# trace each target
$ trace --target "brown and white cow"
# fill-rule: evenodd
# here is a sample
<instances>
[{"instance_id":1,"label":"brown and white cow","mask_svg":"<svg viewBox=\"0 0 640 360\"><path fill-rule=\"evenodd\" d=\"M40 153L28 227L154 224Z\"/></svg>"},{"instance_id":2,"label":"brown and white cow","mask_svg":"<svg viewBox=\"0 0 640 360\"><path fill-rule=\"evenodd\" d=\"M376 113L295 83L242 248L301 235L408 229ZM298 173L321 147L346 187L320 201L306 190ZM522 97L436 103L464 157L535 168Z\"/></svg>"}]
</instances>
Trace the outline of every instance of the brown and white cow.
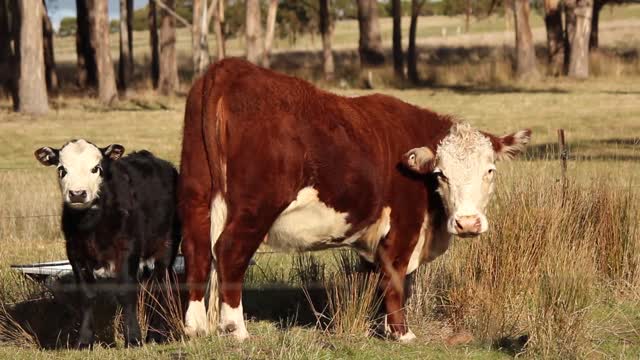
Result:
<instances>
[{"instance_id":1,"label":"brown and white cow","mask_svg":"<svg viewBox=\"0 0 640 360\"><path fill-rule=\"evenodd\" d=\"M238 59L227 59L213 65L192 87L186 107L181 167L180 209L184 224L182 249L186 262L187 280L190 286L189 302L185 321L188 335L204 333L216 328L241 340L248 337L243 317L241 294L244 275L250 260L267 234L269 246L282 249L313 250L346 246L353 247L364 259L380 264L385 310L392 337L405 342L415 337L408 328L403 311L404 295L403 284L406 274L413 272L420 263L431 261L446 250L453 235L476 236L489 228L485 210L494 185L495 160L514 157L530 139L530 130L499 137L481 132L465 124L455 122L449 117L382 95L345 98L320 90L305 81L260 68ZM219 307L219 322L211 325L206 316L203 285L210 274L210 310Z\"/></svg>"}]
</instances>

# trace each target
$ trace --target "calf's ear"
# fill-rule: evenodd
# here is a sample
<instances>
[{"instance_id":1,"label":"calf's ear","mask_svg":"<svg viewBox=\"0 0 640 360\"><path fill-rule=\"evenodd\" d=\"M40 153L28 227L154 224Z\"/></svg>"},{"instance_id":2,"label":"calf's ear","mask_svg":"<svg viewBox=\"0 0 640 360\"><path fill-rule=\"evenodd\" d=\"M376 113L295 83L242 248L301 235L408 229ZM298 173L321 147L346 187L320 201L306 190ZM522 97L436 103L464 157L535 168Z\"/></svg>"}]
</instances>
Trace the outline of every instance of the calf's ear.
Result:
<instances>
[{"instance_id":1,"label":"calf's ear","mask_svg":"<svg viewBox=\"0 0 640 360\"><path fill-rule=\"evenodd\" d=\"M515 158L519 154L524 151L525 147L530 141L532 133L530 129L526 129L500 137L497 142L492 142L496 153L496 158L499 160L507 160Z\"/></svg>"},{"instance_id":2,"label":"calf's ear","mask_svg":"<svg viewBox=\"0 0 640 360\"><path fill-rule=\"evenodd\" d=\"M118 144L112 144L102 149L102 152L104 156L109 158L112 160L116 160L120 159L123 155L125 151L125 149L122 145Z\"/></svg>"},{"instance_id":3,"label":"calf's ear","mask_svg":"<svg viewBox=\"0 0 640 360\"><path fill-rule=\"evenodd\" d=\"M38 148L34 153L35 158L43 165L47 166L56 165L59 163L59 150L53 148L47 147Z\"/></svg>"},{"instance_id":4,"label":"calf's ear","mask_svg":"<svg viewBox=\"0 0 640 360\"><path fill-rule=\"evenodd\" d=\"M431 165L430 167L431 162L434 158L434 154L429 148L425 147L419 147L411 150L404 154L401 161L405 167L419 174L426 174L430 171Z\"/></svg>"}]
</instances>

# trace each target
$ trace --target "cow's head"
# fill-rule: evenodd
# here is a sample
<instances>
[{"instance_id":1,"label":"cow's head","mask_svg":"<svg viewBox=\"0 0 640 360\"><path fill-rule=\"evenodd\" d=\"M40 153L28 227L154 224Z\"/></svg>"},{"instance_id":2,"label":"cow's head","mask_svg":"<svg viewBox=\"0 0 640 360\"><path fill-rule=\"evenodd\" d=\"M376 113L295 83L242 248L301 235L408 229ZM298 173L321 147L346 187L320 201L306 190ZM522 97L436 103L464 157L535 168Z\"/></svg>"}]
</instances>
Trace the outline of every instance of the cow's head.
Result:
<instances>
[{"instance_id":1,"label":"cow's head","mask_svg":"<svg viewBox=\"0 0 640 360\"><path fill-rule=\"evenodd\" d=\"M499 137L478 131L467 124L455 124L446 136L438 145L435 154L427 147L423 147L412 149L403 156L403 164L413 171L422 174L434 173L438 180L438 187L437 191L441 196L448 217L447 226L449 233L461 236L476 236L488 230L489 225L485 213L486 208L494 188L494 183L496 172L496 160L511 159L521 152L529 141L531 136L531 130L522 130L515 133Z\"/></svg>"},{"instance_id":2,"label":"cow's head","mask_svg":"<svg viewBox=\"0 0 640 360\"><path fill-rule=\"evenodd\" d=\"M85 140L71 140L60 149L44 147L37 149L34 154L37 160L45 166L57 165L58 177L64 203L71 208L78 209L88 208L99 195L100 186L103 180L105 166L110 161L119 159L124 154L124 147L118 144L113 144L101 149Z\"/></svg>"}]
</instances>

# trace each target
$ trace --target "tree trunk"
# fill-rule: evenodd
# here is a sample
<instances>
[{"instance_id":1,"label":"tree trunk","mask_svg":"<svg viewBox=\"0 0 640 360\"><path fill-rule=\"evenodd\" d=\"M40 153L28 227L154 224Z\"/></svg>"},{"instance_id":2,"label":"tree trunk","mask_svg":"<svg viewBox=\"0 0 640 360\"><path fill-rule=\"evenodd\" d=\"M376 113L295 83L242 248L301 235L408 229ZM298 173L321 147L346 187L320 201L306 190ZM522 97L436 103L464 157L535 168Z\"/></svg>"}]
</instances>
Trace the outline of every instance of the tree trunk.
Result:
<instances>
[{"instance_id":1,"label":"tree trunk","mask_svg":"<svg viewBox=\"0 0 640 360\"><path fill-rule=\"evenodd\" d=\"M511 31L513 26L512 22L513 22L515 18L514 11L514 5L513 0L504 0L503 7L504 5L504 9L505 27L506 31Z\"/></svg>"},{"instance_id":2,"label":"tree trunk","mask_svg":"<svg viewBox=\"0 0 640 360\"><path fill-rule=\"evenodd\" d=\"M334 67L334 60L331 41L333 29L329 8L329 0L320 0L319 5L319 12L320 30L322 38L323 50L323 67L325 80L330 81L334 79L335 68Z\"/></svg>"},{"instance_id":3,"label":"tree trunk","mask_svg":"<svg viewBox=\"0 0 640 360\"><path fill-rule=\"evenodd\" d=\"M563 38L564 38L562 21L562 17L559 0L544 0L545 16L545 23L547 35L548 57L548 63L550 68L550 72L553 76L557 76L561 74L563 65L564 51Z\"/></svg>"},{"instance_id":4,"label":"tree trunk","mask_svg":"<svg viewBox=\"0 0 640 360\"><path fill-rule=\"evenodd\" d=\"M419 76L417 68L417 56L416 41L417 25L418 19L421 9L424 4L424 0L412 0L411 17L409 33L409 38L407 67L408 77L411 82L415 84L419 83Z\"/></svg>"},{"instance_id":5,"label":"tree trunk","mask_svg":"<svg viewBox=\"0 0 640 360\"><path fill-rule=\"evenodd\" d=\"M573 43L573 39L575 35L576 23L576 13L575 15L576 0L564 0L565 26L564 47L565 51L564 58L564 73L568 75L570 61L572 56L571 51L571 44Z\"/></svg>"},{"instance_id":6,"label":"tree trunk","mask_svg":"<svg viewBox=\"0 0 640 360\"><path fill-rule=\"evenodd\" d=\"M158 88L159 77L160 71L159 66L159 42L158 37L157 14L157 6L155 1L150 1L148 5L149 12L148 17L150 39L151 53L151 73L152 85L154 89Z\"/></svg>"},{"instance_id":7,"label":"tree trunk","mask_svg":"<svg viewBox=\"0 0 640 360\"><path fill-rule=\"evenodd\" d=\"M77 84L80 88L93 87L97 86L97 70L95 50L92 46L91 39L91 25L89 17L89 0L76 0L76 7L77 13L76 20L77 24L76 37L77 67Z\"/></svg>"},{"instance_id":8,"label":"tree trunk","mask_svg":"<svg viewBox=\"0 0 640 360\"><path fill-rule=\"evenodd\" d=\"M268 68L270 65L270 54L274 36L276 21L277 10L278 4L278 0L270 0L269 5L267 17L266 32L265 37L264 54L262 60L262 65Z\"/></svg>"},{"instance_id":9,"label":"tree trunk","mask_svg":"<svg viewBox=\"0 0 640 360\"><path fill-rule=\"evenodd\" d=\"M216 38L217 52L217 60L222 60L225 56L225 41L223 29L224 17L224 0L216 0L213 5L216 8L213 12L213 22L214 30Z\"/></svg>"},{"instance_id":10,"label":"tree trunk","mask_svg":"<svg viewBox=\"0 0 640 360\"><path fill-rule=\"evenodd\" d=\"M120 88L126 91L131 84L134 67L132 45L133 13L133 0L120 0L120 31L119 35L120 47L119 72Z\"/></svg>"},{"instance_id":11,"label":"tree trunk","mask_svg":"<svg viewBox=\"0 0 640 360\"><path fill-rule=\"evenodd\" d=\"M19 12L17 0L2 0L0 3L0 85L12 98L14 108L17 112L17 106L19 102L16 83L16 79L18 70L18 55L15 47L19 38Z\"/></svg>"},{"instance_id":12,"label":"tree trunk","mask_svg":"<svg viewBox=\"0 0 640 360\"><path fill-rule=\"evenodd\" d=\"M209 63L209 59L207 39L208 30L207 17L207 0L193 0L192 38L192 51L194 70L194 77L205 72Z\"/></svg>"},{"instance_id":13,"label":"tree trunk","mask_svg":"<svg viewBox=\"0 0 640 360\"><path fill-rule=\"evenodd\" d=\"M468 33L470 29L470 17L472 13L472 7L471 0L466 0L465 9L465 33Z\"/></svg>"},{"instance_id":14,"label":"tree trunk","mask_svg":"<svg viewBox=\"0 0 640 360\"><path fill-rule=\"evenodd\" d=\"M42 2L38 1L26 2L28 1L19 1L21 22L20 26L19 55L18 105L18 111L22 113L38 115L44 114L48 112L48 100L46 86L44 63L42 18L44 13Z\"/></svg>"},{"instance_id":15,"label":"tree trunk","mask_svg":"<svg viewBox=\"0 0 640 360\"><path fill-rule=\"evenodd\" d=\"M110 51L109 31L108 2L100 0L92 0L90 10L91 34L91 42L95 50L95 54L98 85L98 97L103 104L110 105L117 99L117 91L115 79L115 73Z\"/></svg>"},{"instance_id":16,"label":"tree trunk","mask_svg":"<svg viewBox=\"0 0 640 360\"><path fill-rule=\"evenodd\" d=\"M264 45L262 41L262 33L260 9L260 0L246 0L246 17L245 21L246 41L246 56L247 60L255 64L260 64L264 51Z\"/></svg>"},{"instance_id":17,"label":"tree trunk","mask_svg":"<svg viewBox=\"0 0 640 360\"><path fill-rule=\"evenodd\" d=\"M377 0L357 0L358 12L359 34L359 54L361 65L366 66L376 66L384 63L384 55L382 49L382 43L379 22Z\"/></svg>"},{"instance_id":18,"label":"tree trunk","mask_svg":"<svg viewBox=\"0 0 640 360\"><path fill-rule=\"evenodd\" d=\"M45 66L45 76L47 88L49 92L56 93L59 87L54 54L54 48L53 37L54 31L50 19L48 15L45 1L43 0L43 16L42 20L43 22L43 46Z\"/></svg>"},{"instance_id":19,"label":"tree trunk","mask_svg":"<svg viewBox=\"0 0 640 360\"><path fill-rule=\"evenodd\" d=\"M514 0L515 31L516 35L516 76L519 78L533 78L538 77L539 74L536 67L536 61L534 45L529 20L530 8L528 0Z\"/></svg>"},{"instance_id":20,"label":"tree trunk","mask_svg":"<svg viewBox=\"0 0 640 360\"><path fill-rule=\"evenodd\" d=\"M402 48L402 40L401 17L402 16L401 1L399 0L391 0L392 2L393 31L393 54L394 70L396 77L404 79L404 62Z\"/></svg>"},{"instance_id":21,"label":"tree trunk","mask_svg":"<svg viewBox=\"0 0 640 360\"><path fill-rule=\"evenodd\" d=\"M599 44L598 45L599 23L599 15L607 0L594 0L591 28L590 38L589 45L589 49L597 49Z\"/></svg>"},{"instance_id":22,"label":"tree trunk","mask_svg":"<svg viewBox=\"0 0 640 360\"><path fill-rule=\"evenodd\" d=\"M179 82L176 55L176 38L175 19L168 11L163 8L160 12L160 20L161 24L160 31L160 63L159 86L159 93L163 95L168 95L173 93L177 90ZM164 4L172 10L175 10L175 0L166 0Z\"/></svg>"},{"instance_id":23,"label":"tree trunk","mask_svg":"<svg viewBox=\"0 0 640 360\"><path fill-rule=\"evenodd\" d=\"M575 78L587 78L589 75L589 39L590 37L593 6L592 0L577 0L575 10L576 20L575 33L571 47L571 59L570 59L568 75Z\"/></svg>"}]
</instances>

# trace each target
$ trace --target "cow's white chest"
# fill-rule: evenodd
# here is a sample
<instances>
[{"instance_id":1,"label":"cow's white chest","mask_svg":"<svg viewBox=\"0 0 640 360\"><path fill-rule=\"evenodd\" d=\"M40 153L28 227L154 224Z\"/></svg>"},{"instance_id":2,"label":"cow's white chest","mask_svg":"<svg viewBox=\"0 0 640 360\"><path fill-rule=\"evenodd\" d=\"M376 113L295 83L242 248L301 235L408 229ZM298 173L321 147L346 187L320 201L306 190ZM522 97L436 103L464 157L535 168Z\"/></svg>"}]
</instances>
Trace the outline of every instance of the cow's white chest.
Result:
<instances>
[{"instance_id":1,"label":"cow's white chest","mask_svg":"<svg viewBox=\"0 0 640 360\"><path fill-rule=\"evenodd\" d=\"M308 250L318 250L342 245L344 239L351 225L346 221L348 214L337 211L319 200L317 190L312 187L306 187L299 191L295 200L281 213L272 226L269 232L268 244L276 249L301 251Z\"/></svg>"}]
</instances>

